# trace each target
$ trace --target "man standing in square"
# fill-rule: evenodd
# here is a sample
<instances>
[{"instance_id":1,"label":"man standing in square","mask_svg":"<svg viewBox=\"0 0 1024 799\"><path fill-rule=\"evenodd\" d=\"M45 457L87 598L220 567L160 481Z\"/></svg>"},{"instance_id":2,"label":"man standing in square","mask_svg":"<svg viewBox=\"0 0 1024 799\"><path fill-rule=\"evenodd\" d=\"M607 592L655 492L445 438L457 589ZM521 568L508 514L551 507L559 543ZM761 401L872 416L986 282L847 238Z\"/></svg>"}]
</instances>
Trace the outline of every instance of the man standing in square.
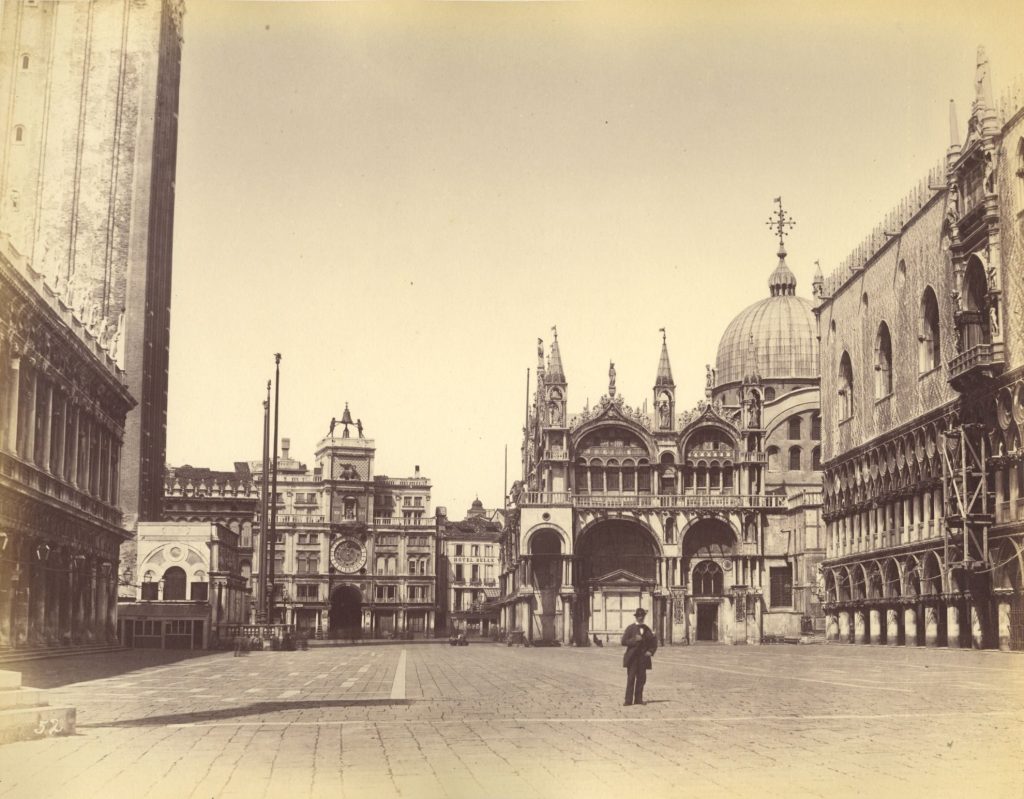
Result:
<instances>
[{"instance_id":1,"label":"man standing in square","mask_svg":"<svg viewBox=\"0 0 1024 799\"><path fill-rule=\"evenodd\" d=\"M646 680L646 671L652 667L651 657L656 651L658 643L653 631L643 623L647 611L640 607L635 613L636 622L628 626L623 634L621 644L627 648L623 658L623 665L627 670L627 682L624 705L643 704L643 691Z\"/></svg>"}]
</instances>

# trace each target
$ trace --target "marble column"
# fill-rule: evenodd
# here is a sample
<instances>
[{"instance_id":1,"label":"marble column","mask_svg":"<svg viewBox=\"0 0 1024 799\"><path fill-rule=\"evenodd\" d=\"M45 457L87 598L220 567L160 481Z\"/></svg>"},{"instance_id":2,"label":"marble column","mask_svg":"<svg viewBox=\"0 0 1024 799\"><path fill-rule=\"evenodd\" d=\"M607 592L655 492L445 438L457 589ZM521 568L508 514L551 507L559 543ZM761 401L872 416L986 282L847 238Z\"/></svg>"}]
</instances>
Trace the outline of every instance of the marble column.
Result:
<instances>
[{"instance_id":1,"label":"marble column","mask_svg":"<svg viewBox=\"0 0 1024 799\"><path fill-rule=\"evenodd\" d=\"M835 643L840 641L840 631L839 618L837 613L833 612L827 615L826 620L826 642Z\"/></svg>"},{"instance_id":2,"label":"marble column","mask_svg":"<svg viewBox=\"0 0 1024 799\"><path fill-rule=\"evenodd\" d=\"M13 645L12 634L12 619L15 600L15 586L13 570L13 553L14 547L10 539L1 539L6 545L6 549L0 549L0 649L6 648Z\"/></svg>"},{"instance_id":3,"label":"marble column","mask_svg":"<svg viewBox=\"0 0 1024 799\"><path fill-rule=\"evenodd\" d=\"M1010 637L1011 601L1011 597L1007 595L1000 595L998 598L997 615L998 637L998 648L1003 651L1010 651Z\"/></svg>"},{"instance_id":4,"label":"marble column","mask_svg":"<svg viewBox=\"0 0 1024 799\"><path fill-rule=\"evenodd\" d=\"M109 564L103 563L98 566L96 585L96 610L95 635L97 642L106 642L106 627L108 592L107 584L108 582L107 572L109 568Z\"/></svg>"},{"instance_id":5,"label":"marble column","mask_svg":"<svg viewBox=\"0 0 1024 799\"><path fill-rule=\"evenodd\" d=\"M983 649L985 645L983 622L983 618L979 611L977 600L972 600L969 604L969 612L971 639L971 647L977 649Z\"/></svg>"},{"instance_id":6,"label":"marble column","mask_svg":"<svg viewBox=\"0 0 1024 799\"><path fill-rule=\"evenodd\" d=\"M66 554L63 560L65 571L61 576L60 609L60 638L62 644L70 644L73 639L73 631L72 627L73 613L74 579L74 563L72 554Z\"/></svg>"},{"instance_id":7,"label":"marble column","mask_svg":"<svg viewBox=\"0 0 1024 799\"><path fill-rule=\"evenodd\" d=\"M892 607L885 610L886 618L886 644L890 646L895 646L899 644L899 609Z\"/></svg>"},{"instance_id":8,"label":"marble column","mask_svg":"<svg viewBox=\"0 0 1024 799\"><path fill-rule=\"evenodd\" d=\"M30 590L30 625L29 636L30 642L34 645L42 645L45 641L46 607L47 584L45 562L39 557L40 551L38 547L31 553L32 559L32 576Z\"/></svg>"},{"instance_id":9,"label":"marble column","mask_svg":"<svg viewBox=\"0 0 1024 799\"><path fill-rule=\"evenodd\" d=\"M960 629L961 617L960 608L955 604L949 604L946 609L947 627L947 647L952 648L958 648L961 646L960 641Z\"/></svg>"},{"instance_id":10,"label":"marble column","mask_svg":"<svg viewBox=\"0 0 1024 799\"><path fill-rule=\"evenodd\" d=\"M37 405L36 397L37 385L37 373L33 370L27 375L29 387L26 397L27 406L25 415L26 427L25 448L23 454L25 461L34 462L36 417Z\"/></svg>"},{"instance_id":11,"label":"marble column","mask_svg":"<svg viewBox=\"0 0 1024 799\"><path fill-rule=\"evenodd\" d=\"M862 608L854 611L854 635L855 643L860 644L866 644L870 643L868 625L868 612Z\"/></svg>"},{"instance_id":12,"label":"marble column","mask_svg":"<svg viewBox=\"0 0 1024 799\"><path fill-rule=\"evenodd\" d=\"M47 380L44 384L45 398L45 416L43 421L42 436L42 457L39 466L47 472L51 472L51 444L53 413L53 386L51 382Z\"/></svg>"},{"instance_id":13,"label":"marble column","mask_svg":"<svg viewBox=\"0 0 1024 799\"><path fill-rule=\"evenodd\" d=\"M117 598L118 588L116 576L116 566L112 567L111 577L107 582L107 611L105 620L106 624L107 640L113 643L117 641ZM244 614L240 611L236 617L244 622Z\"/></svg>"},{"instance_id":14,"label":"marble column","mask_svg":"<svg viewBox=\"0 0 1024 799\"><path fill-rule=\"evenodd\" d=\"M96 562L90 558L86 564L85 582L84 589L85 601L84 628L85 640L91 643L96 641Z\"/></svg>"},{"instance_id":15,"label":"marble column","mask_svg":"<svg viewBox=\"0 0 1024 799\"><path fill-rule=\"evenodd\" d=\"M85 579L84 572L86 560L84 555L76 555L73 559L73 572L71 604L72 620L72 643L80 643L84 640L85 626Z\"/></svg>"},{"instance_id":16,"label":"marble column","mask_svg":"<svg viewBox=\"0 0 1024 799\"><path fill-rule=\"evenodd\" d=\"M850 643L850 633L851 627L850 612L842 609L838 614L838 624L840 640L843 643Z\"/></svg>"},{"instance_id":17,"label":"marble column","mask_svg":"<svg viewBox=\"0 0 1024 799\"><path fill-rule=\"evenodd\" d=\"M868 643L877 645L882 643L882 613L878 607L869 608L868 615L869 624L866 637Z\"/></svg>"},{"instance_id":18,"label":"marble column","mask_svg":"<svg viewBox=\"0 0 1024 799\"><path fill-rule=\"evenodd\" d=\"M909 606L904 609L904 642L906 646L917 646L917 613L915 607Z\"/></svg>"},{"instance_id":19,"label":"marble column","mask_svg":"<svg viewBox=\"0 0 1024 799\"><path fill-rule=\"evenodd\" d=\"M16 356L10 359L10 365L8 373L8 385L7 410L8 410L4 440L4 444L7 451L12 454L17 453L20 386L20 380L21 372L20 368L21 360L20 356Z\"/></svg>"},{"instance_id":20,"label":"marble column","mask_svg":"<svg viewBox=\"0 0 1024 799\"><path fill-rule=\"evenodd\" d=\"M937 606L930 604L924 607L924 632L925 646L930 647L938 646L938 618L939 610Z\"/></svg>"}]
</instances>

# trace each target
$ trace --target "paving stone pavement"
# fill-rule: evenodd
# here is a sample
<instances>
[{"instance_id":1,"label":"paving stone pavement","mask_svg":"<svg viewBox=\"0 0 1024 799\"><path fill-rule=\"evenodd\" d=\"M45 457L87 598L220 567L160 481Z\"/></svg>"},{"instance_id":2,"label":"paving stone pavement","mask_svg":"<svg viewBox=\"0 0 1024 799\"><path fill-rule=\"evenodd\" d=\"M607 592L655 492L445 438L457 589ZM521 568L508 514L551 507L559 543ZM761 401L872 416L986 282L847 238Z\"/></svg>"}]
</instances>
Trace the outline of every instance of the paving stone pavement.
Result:
<instances>
[{"instance_id":1,"label":"paving stone pavement","mask_svg":"<svg viewBox=\"0 0 1024 799\"><path fill-rule=\"evenodd\" d=\"M396 797L599 797L615 795L721 797L1024 797L1024 657L1005 653L846 646L664 647L656 655L643 706L622 707L625 680L620 651L612 647L540 649L478 644L457 648L440 645L316 647L304 652L203 653L138 651L24 663L24 684L50 689L50 700L78 707L77 735L0 746L0 798L17 797Z\"/></svg>"}]
</instances>

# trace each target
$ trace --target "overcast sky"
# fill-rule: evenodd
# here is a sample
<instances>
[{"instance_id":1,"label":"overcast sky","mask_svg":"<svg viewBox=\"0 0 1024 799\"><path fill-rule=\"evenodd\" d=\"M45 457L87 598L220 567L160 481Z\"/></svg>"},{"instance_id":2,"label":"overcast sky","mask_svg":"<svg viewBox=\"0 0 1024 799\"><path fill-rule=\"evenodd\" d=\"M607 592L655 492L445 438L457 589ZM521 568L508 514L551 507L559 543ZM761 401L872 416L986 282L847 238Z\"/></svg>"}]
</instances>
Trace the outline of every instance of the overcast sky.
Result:
<instances>
[{"instance_id":1,"label":"overcast sky","mask_svg":"<svg viewBox=\"0 0 1024 799\"><path fill-rule=\"evenodd\" d=\"M1014 4L942 2L827 4L808 3L530 4L221 3L205 0L187 4L181 85L172 310L168 462L216 467L261 457L263 399L275 352L282 352L280 433L292 441L292 455L312 465L314 446L347 402L377 445L377 473L408 477L417 464L433 482L433 501L459 518L476 495L490 508L501 504L507 443L510 482L518 477L527 368L534 382L536 340L557 324L573 412L607 392L608 360L616 362L618 391L634 407L650 400L660 348L659 327L666 327L680 410L703 397L704 372L730 319L766 294L777 245L765 223L779 194L797 222L786 244L800 294L809 297L815 259L829 272L941 157L948 142L948 101L955 98L962 128L970 109L977 44L986 44L996 93L1024 68L1019 37L1024 18Z\"/></svg>"}]
</instances>

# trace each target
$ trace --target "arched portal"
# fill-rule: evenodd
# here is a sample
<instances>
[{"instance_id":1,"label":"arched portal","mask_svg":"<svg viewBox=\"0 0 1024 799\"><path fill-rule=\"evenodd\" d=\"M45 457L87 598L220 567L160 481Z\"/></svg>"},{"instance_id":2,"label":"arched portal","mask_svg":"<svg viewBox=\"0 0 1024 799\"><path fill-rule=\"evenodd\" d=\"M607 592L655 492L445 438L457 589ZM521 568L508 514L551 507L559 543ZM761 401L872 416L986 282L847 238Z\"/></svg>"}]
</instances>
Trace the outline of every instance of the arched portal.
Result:
<instances>
[{"instance_id":1,"label":"arched portal","mask_svg":"<svg viewBox=\"0 0 1024 799\"><path fill-rule=\"evenodd\" d=\"M698 521L689 527L683 537L681 551L684 566L689 574L689 596L687 600L686 615L688 627L687 638L692 641L745 641L747 637L747 613L746 596L742 594L727 596L727 589L736 584L733 559L737 538L732 528L720 519L708 518Z\"/></svg>"},{"instance_id":2,"label":"arched portal","mask_svg":"<svg viewBox=\"0 0 1024 799\"><path fill-rule=\"evenodd\" d=\"M362 631L362 595L358 588L349 584L336 587L331 596L330 621L330 638L340 637L354 639L361 637Z\"/></svg>"},{"instance_id":3,"label":"arched portal","mask_svg":"<svg viewBox=\"0 0 1024 799\"><path fill-rule=\"evenodd\" d=\"M653 604L654 590L657 580L658 547L652 534L638 522L624 519L605 519L595 524L584 533L577 544L577 587L581 594L578 602L575 623L577 643L587 643L593 636L615 643L622 632L632 621L636 609L642 607L649 612L647 624L658 632L661 619Z\"/></svg>"},{"instance_id":4,"label":"arched portal","mask_svg":"<svg viewBox=\"0 0 1024 799\"><path fill-rule=\"evenodd\" d=\"M558 592L562 584L563 566L561 538L554 530L540 530L530 538L530 548L532 583L538 594L539 606L535 608L533 621L534 627L532 638L548 642L554 642L562 625Z\"/></svg>"}]
</instances>

